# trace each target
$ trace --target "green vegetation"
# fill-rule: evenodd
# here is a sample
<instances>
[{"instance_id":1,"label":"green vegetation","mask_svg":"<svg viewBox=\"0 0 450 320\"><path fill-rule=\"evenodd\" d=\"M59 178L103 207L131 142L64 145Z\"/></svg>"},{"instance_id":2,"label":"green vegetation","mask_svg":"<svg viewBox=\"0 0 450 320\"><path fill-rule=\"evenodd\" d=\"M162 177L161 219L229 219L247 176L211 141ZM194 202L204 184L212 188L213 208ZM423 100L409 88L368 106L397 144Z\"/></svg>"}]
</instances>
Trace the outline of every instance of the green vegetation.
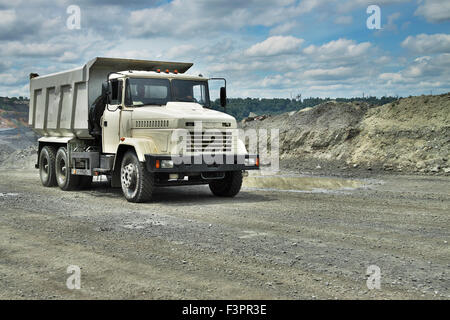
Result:
<instances>
[{"instance_id":1,"label":"green vegetation","mask_svg":"<svg viewBox=\"0 0 450 320\"><path fill-rule=\"evenodd\" d=\"M305 108L314 106L327 101L334 100L338 102L344 102L363 101L376 106L385 104L399 99L396 97L383 97L379 98L375 97L371 97L339 98L335 99L327 98L311 98L313 97L300 100L275 98L269 99L247 98L232 98L228 99L227 112L235 117L239 121L248 116L250 112L260 115L265 114L279 114L292 111L296 111ZM220 105L219 98L212 103L212 108L216 110L223 111L223 109Z\"/></svg>"},{"instance_id":2,"label":"green vegetation","mask_svg":"<svg viewBox=\"0 0 450 320\"><path fill-rule=\"evenodd\" d=\"M11 97L13 98L5 97L0 97L0 110L9 111L19 112L21 113L26 112L27 114L28 110L28 106L29 100L22 97L16 98L18 97Z\"/></svg>"}]
</instances>

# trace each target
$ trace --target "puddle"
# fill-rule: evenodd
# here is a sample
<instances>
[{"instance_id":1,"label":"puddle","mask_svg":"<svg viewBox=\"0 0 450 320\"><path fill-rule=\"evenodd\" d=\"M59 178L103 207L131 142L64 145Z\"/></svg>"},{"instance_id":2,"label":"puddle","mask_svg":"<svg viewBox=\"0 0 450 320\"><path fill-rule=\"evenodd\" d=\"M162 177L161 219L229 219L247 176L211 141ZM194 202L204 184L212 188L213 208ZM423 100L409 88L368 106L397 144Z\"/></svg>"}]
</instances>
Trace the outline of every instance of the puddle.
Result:
<instances>
[{"instance_id":1,"label":"puddle","mask_svg":"<svg viewBox=\"0 0 450 320\"><path fill-rule=\"evenodd\" d=\"M358 188L364 185L362 181L357 180L337 178L315 177L293 176L281 176L277 175L267 176L261 175L263 176L249 176L244 179L243 186L244 188L271 191L311 192L322 192L331 191L350 190Z\"/></svg>"}]
</instances>

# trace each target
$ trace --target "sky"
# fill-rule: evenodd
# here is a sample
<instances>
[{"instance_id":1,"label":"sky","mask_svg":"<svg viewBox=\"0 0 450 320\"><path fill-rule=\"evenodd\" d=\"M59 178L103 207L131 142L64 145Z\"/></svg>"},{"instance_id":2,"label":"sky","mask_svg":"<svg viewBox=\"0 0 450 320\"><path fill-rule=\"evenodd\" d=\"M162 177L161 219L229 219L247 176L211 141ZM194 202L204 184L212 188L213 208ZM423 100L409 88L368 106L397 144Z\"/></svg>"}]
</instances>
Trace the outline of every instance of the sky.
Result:
<instances>
[{"instance_id":1,"label":"sky","mask_svg":"<svg viewBox=\"0 0 450 320\"><path fill-rule=\"evenodd\" d=\"M195 63L190 73L213 77L226 77L228 97L291 98L301 94L302 98L317 97L403 96L450 92L450 0L245 0L175 0L171 1L67 0L44 1L40 0L0 0L0 96L29 96L29 73L34 72L42 75L78 67L95 57L109 57L188 62ZM367 8L374 5L379 7L380 23L377 27L376 11Z\"/></svg>"}]
</instances>

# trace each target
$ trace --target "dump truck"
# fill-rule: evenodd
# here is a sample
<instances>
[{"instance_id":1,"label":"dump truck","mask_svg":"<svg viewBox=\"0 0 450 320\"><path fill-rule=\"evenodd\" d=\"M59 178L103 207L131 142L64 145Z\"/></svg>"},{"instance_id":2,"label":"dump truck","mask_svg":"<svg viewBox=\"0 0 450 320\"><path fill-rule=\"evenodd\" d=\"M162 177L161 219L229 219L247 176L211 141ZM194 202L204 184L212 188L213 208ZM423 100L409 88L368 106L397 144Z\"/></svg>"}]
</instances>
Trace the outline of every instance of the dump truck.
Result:
<instances>
[{"instance_id":1,"label":"dump truck","mask_svg":"<svg viewBox=\"0 0 450 320\"><path fill-rule=\"evenodd\" d=\"M219 90L221 107L226 108L226 80L222 78L207 78L201 75L186 74L192 63L157 61L96 57L79 68L42 76L35 73L30 73L30 100L29 125L39 135L37 164L42 184L46 187L58 186L65 191L89 187L96 176L106 176L112 187L121 188L126 199L131 202L144 202L152 200L155 188L163 186L174 186L207 184L214 195L224 197L234 197L240 190L244 174L249 170L259 170L259 155L248 153L243 140L237 132L237 123L234 117L211 108L209 81L223 81L224 85Z\"/></svg>"}]
</instances>

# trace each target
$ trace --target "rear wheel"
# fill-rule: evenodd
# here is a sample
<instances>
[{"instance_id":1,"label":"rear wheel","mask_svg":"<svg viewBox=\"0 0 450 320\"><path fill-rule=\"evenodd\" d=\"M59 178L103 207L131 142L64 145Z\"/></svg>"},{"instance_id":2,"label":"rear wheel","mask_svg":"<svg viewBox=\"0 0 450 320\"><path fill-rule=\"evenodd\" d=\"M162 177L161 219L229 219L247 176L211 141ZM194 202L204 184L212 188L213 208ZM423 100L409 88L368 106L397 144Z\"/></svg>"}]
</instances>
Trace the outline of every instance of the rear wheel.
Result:
<instances>
[{"instance_id":1,"label":"rear wheel","mask_svg":"<svg viewBox=\"0 0 450 320\"><path fill-rule=\"evenodd\" d=\"M122 160L121 169L121 185L124 196L130 202L142 202L151 201L154 187L154 175L150 172L147 171L144 164L140 162L135 152L130 150L126 152Z\"/></svg>"},{"instance_id":2,"label":"rear wheel","mask_svg":"<svg viewBox=\"0 0 450 320\"><path fill-rule=\"evenodd\" d=\"M237 195L241 189L243 176L241 171L232 171L227 173L226 171L225 178L211 181L209 184L210 189L214 195L224 197L233 197Z\"/></svg>"},{"instance_id":3,"label":"rear wheel","mask_svg":"<svg viewBox=\"0 0 450 320\"><path fill-rule=\"evenodd\" d=\"M51 146L44 146L41 151L39 155L39 171L41 182L44 186L49 187L56 186L55 165L56 149Z\"/></svg>"},{"instance_id":4,"label":"rear wheel","mask_svg":"<svg viewBox=\"0 0 450 320\"><path fill-rule=\"evenodd\" d=\"M67 191L75 189L79 184L79 176L71 174L71 170L69 166L69 162L68 158L67 149L64 147L60 147L56 154L55 164L56 180L58 185L62 190Z\"/></svg>"}]
</instances>

